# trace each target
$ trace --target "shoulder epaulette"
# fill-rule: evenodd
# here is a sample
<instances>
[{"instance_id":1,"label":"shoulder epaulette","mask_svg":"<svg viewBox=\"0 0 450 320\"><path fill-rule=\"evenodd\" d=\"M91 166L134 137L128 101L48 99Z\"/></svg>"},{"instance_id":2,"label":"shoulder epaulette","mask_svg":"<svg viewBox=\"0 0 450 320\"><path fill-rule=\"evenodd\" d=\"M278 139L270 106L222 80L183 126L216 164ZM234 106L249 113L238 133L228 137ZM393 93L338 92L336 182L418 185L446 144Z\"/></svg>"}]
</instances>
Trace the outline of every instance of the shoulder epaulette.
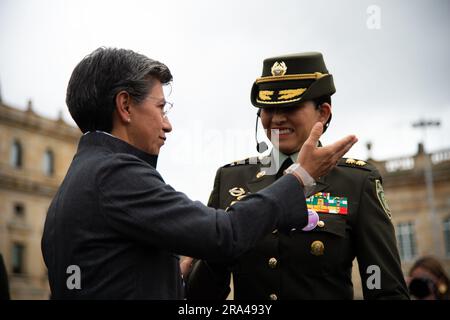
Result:
<instances>
[{"instance_id":1,"label":"shoulder epaulette","mask_svg":"<svg viewBox=\"0 0 450 320\"><path fill-rule=\"evenodd\" d=\"M230 163L225 165L224 167L232 167L242 165L256 164L260 163L260 161L259 157L250 157L242 160L234 161Z\"/></svg>"},{"instance_id":2,"label":"shoulder epaulette","mask_svg":"<svg viewBox=\"0 0 450 320\"><path fill-rule=\"evenodd\" d=\"M347 167L356 168L362 169L370 171L375 171L376 169L374 166L369 163L366 162L366 161L350 158L342 158L338 161L337 165L339 166L343 166Z\"/></svg>"}]
</instances>

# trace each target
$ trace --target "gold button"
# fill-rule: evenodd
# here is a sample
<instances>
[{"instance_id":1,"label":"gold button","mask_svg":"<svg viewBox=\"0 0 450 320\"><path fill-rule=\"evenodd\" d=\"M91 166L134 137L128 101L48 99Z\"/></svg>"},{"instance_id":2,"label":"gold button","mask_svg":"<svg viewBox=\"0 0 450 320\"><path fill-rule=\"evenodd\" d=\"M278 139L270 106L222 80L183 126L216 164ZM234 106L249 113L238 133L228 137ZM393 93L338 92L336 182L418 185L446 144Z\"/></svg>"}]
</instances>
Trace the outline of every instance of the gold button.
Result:
<instances>
[{"instance_id":1,"label":"gold button","mask_svg":"<svg viewBox=\"0 0 450 320\"><path fill-rule=\"evenodd\" d=\"M273 293L274 294L270 294L269 298L270 296L270 300L277 300L278 299L277 295Z\"/></svg>"},{"instance_id":2,"label":"gold button","mask_svg":"<svg viewBox=\"0 0 450 320\"><path fill-rule=\"evenodd\" d=\"M274 229L272 232L272 234L277 234L278 233L278 229Z\"/></svg>"},{"instance_id":3,"label":"gold button","mask_svg":"<svg viewBox=\"0 0 450 320\"><path fill-rule=\"evenodd\" d=\"M318 220L317 226L321 228L323 228L325 226L325 222L321 220L319 222Z\"/></svg>"},{"instance_id":4,"label":"gold button","mask_svg":"<svg viewBox=\"0 0 450 320\"><path fill-rule=\"evenodd\" d=\"M258 178L258 179L264 176L265 176L266 172L265 171L261 171L257 173L256 178Z\"/></svg>"},{"instance_id":5,"label":"gold button","mask_svg":"<svg viewBox=\"0 0 450 320\"><path fill-rule=\"evenodd\" d=\"M269 259L268 263L269 267L273 269L276 268L277 264L277 259L273 257Z\"/></svg>"},{"instance_id":6,"label":"gold button","mask_svg":"<svg viewBox=\"0 0 450 320\"><path fill-rule=\"evenodd\" d=\"M314 256L319 256L324 254L324 246L323 242L316 240L318 241L314 241L311 245L311 254L316 255Z\"/></svg>"}]
</instances>

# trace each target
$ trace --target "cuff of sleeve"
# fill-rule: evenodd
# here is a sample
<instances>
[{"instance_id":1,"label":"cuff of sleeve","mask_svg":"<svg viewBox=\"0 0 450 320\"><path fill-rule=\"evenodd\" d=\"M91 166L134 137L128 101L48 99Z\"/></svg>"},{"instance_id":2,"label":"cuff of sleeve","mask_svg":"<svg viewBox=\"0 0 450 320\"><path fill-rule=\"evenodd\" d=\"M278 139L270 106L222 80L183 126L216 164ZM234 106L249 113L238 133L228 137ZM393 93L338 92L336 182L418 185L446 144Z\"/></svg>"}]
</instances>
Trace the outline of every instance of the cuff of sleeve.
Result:
<instances>
[{"instance_id":1,"label":"cuff of sleeve","mask_svg":"<svg viewBox=\"0 0 450 320\"><path fill-rule=\"evenodd\" d=\"M302 167L298 163L294 163L287 169L286 169L285 173L289 174L293 174L300 182L303 186L304 193L305 197L307 197L311 195L316 184L316 183L313 177Z\"/></svg>"},{"instance_id":2,"label":"cuff of sleeve","mask_svg":"<svg viewBox=\"0 0 450 320\"><path fill-rule=\"evenodd\" d=\"M304 195L304 191L301 185L295 176L291 175L286 175L265 189L260 192L263 193L271 199L273 199L280 207L282 214L279 215L278 230L288 232L295 228L300 229L304 227L308 224L308 213L306 205L306 201Z\"/></svg>"}]
</instances>

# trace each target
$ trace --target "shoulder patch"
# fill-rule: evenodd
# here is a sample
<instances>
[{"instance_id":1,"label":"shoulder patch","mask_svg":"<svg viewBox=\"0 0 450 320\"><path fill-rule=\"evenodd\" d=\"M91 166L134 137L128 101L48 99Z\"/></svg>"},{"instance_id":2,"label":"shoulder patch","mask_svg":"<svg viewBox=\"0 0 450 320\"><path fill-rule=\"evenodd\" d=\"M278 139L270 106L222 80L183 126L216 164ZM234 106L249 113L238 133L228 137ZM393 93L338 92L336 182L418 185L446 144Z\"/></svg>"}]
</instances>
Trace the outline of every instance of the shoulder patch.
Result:
<instances>
[{"instance_id":1,"label":"shoulder patch","mask_svg":"<svg viewBox=\"0 0 450 320\"><path fill-rule=\"evenodd\" d=\"M228 167L232 167L242 165L256 164L260 163L260 161L258 157L250 157L242 160L234 161L230 163L223 166L224 168Z\"/></svg>"},{"instance_id":2,"label":"shoulder patch","mask_svg":"<svg viewBox=\"0 0 450 320\"><path fill-rule=\"evenodd\" d=\"M338 161L337 165L339 166L343 166L348 167L357 168L369 171L374 171L377 169L372 165L370 164L365 161L351 158L342 158Z\"/></svg>"},{"instance_id":3,"label":"shoulder patch","mask_svg":"<svg viewBox=\"0 0 450 320\"><path fill-rule=\"evenodd\" d=\"M376 188L376 193L379 201L382 207L389 219L393 218L392 217L391 211L388 205L385 197L383 188L380 180L376 179L378 180L375 180Z\"/></svg>"}]
</instances>

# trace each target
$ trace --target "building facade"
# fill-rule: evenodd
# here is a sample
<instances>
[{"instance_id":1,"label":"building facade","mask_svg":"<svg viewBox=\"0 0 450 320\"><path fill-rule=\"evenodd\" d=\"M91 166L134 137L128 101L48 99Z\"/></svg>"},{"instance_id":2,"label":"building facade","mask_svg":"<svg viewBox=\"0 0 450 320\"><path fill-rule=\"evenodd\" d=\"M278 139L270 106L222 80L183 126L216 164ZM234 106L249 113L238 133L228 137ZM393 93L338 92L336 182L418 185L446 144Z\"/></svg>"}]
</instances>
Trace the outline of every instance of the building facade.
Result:
<instances>
[{"instance_id":1,"label":"building facade","mask_svg":"<svg viewBox=\"0 0 450 320\"><path fill-rule=\"evenodd\" d=\"M18 110L0 102L0 252L4 259L9 278L9 286L12 299L48 299L49 293L47 272L42 256L40 245L46 213L51 200L63 178L74 155L81 132L77 129L65 123L62 119L56 120L47 119L34 113L30 102L26 111Z\"/></svg>"},{"instance_id":2,"label":"building facade","mask_svg":"<svg viewBox=\"0 0 450 320\"><path fill-rule=\"evenodd\" d=\"M450 149L434 152L430 154L425 153L423 145L419 143L417 155L382 161L368 160L377 167L383 178L383 184L385 195L392 213L392 221L395 227L398 247L402 263L402 269L406 277L414 262L420 257L427 255L432 255L440 260L448 274L450 274ZM362 298L361 285L356 268L353 273L356 298ZM358 267L355 261L354 266Z\"/></svg>"}]
</instances>

